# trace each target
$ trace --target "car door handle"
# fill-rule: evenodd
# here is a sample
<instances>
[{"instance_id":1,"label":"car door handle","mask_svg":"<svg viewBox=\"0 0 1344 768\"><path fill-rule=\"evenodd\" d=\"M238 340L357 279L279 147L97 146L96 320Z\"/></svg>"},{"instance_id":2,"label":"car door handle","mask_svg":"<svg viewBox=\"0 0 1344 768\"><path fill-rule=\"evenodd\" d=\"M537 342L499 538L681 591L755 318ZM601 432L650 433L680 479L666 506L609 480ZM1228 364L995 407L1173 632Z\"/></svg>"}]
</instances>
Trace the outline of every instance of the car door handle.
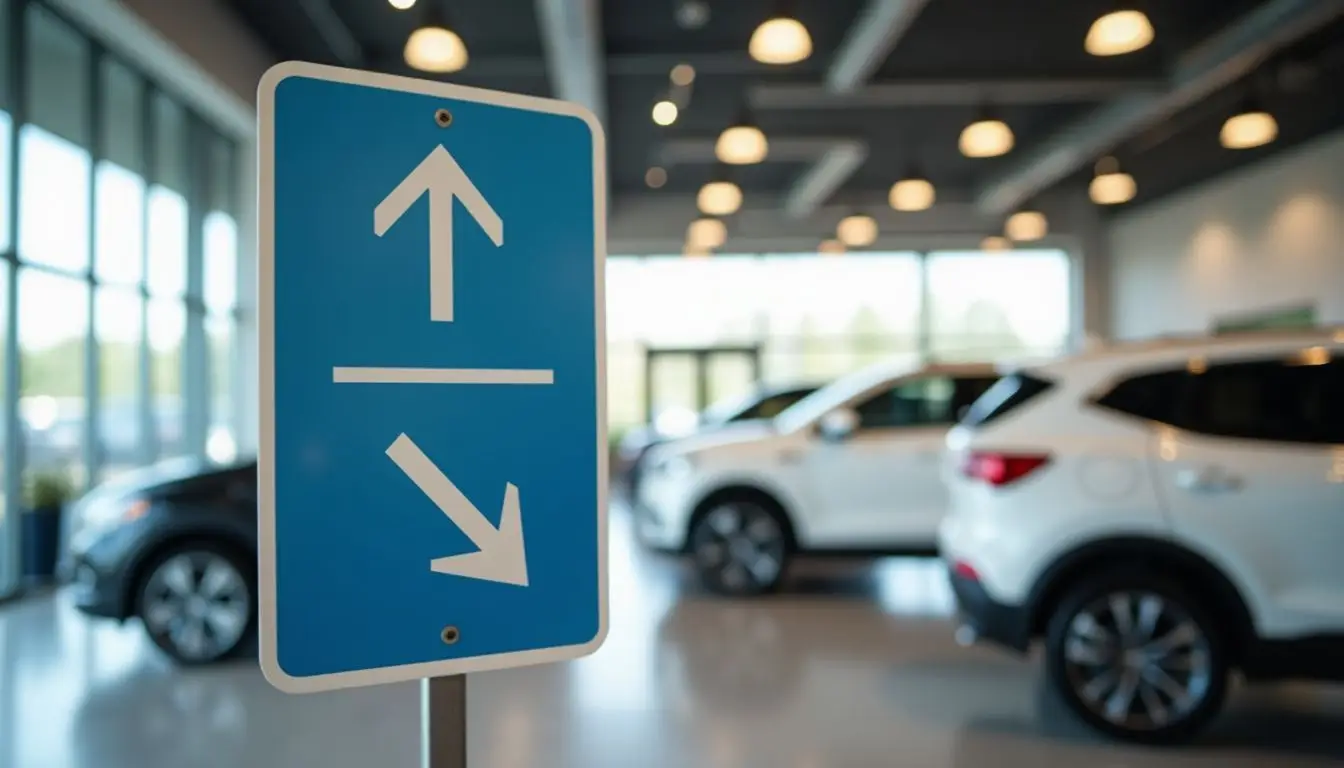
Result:
<instances>
[{"instance_id":1,"label":"car door handle","mask_svg":"<svg viewBox=\"0 0 1344 768\"><path fill-rule=\"evenodd\" d=\"M1177 486L1187 491L1204 493L1225 492L1237 490L1241 484L1238 477L1219 467L1210 466L1208 467L1183 469L1177 472L1175 479Z\"/></svg>"}]
</instances>

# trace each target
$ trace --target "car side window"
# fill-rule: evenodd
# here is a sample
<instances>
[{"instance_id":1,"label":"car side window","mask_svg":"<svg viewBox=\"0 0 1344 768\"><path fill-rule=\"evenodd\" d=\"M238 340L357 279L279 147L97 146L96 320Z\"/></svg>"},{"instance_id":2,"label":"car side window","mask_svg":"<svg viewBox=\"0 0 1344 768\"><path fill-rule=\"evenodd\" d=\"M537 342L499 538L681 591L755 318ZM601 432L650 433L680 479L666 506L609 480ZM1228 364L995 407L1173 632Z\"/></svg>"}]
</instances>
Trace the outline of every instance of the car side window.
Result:
<instances>
[{"instance_id":1,"label":"car side window","mask_svg":"<svg viewBox=\"0 0 1344 768\"><path fill-rule=\"evenodd\" d=\"M1097 405L1126 414L1178 427L1186 427L1178 412L1184 400L1190 375L1184 368L1147 372L1120 381L1108 392L1096 400Z\"/></svg>"},{"instance_id":2,"label":"car side window","mask_svg":"<svg viewBox=\"0 0 1344 768\"><path fill-rule=\"evenodd\" d=\"M1246 439L1316 444L1344 443L1344 412L1337 395L1344 383L1344 362L1337 360L1320 365L1309 365L1274 359L1218 363L1196 373L1183 368L1145 373L1123 380L1095 402L1103 407L1206 435Z\"/></svg>"},{"instance_id":3,"label":"car side window","mask_svg":"<svg viewBox=\"0 0 1344 768\"><path fill-rule=\"evenodd\" d=\"M873 429L930 426L953 423L952 405L955 388L953 380L943 375L903 381L893 387L881 391L856 407L861 429Z\"/></svg>"},{"instance_id":4,"label":"car side window","mask_svg":"<svg viewBox=\"0 0 1344 768\"><path fill-rule=\"evenodd\" d=\"M971 405L995 384L998 376L962 376L956 378L954 391L949 410L949 424L960 420L965 413L969 410Z\"/></svg>"},{"instance_id":5,"label":"car side window","mask_svg":"<svg viewBox=\"0 0 1344 768\"><path fill-rule=\"evenodd\" d=\"M1333 403L1340 391L1331 387L1337 378L1338 362L1316 365L1294 364L1282 361L1256 361L1212 365L1204 373L1194 377L1191 394L1186 403L1188 429L1209 435L1247 439L1301 443L1330 443L1342 438L1330 423L1338 421L1338 406Z\"/></svg>"}]
</instances>

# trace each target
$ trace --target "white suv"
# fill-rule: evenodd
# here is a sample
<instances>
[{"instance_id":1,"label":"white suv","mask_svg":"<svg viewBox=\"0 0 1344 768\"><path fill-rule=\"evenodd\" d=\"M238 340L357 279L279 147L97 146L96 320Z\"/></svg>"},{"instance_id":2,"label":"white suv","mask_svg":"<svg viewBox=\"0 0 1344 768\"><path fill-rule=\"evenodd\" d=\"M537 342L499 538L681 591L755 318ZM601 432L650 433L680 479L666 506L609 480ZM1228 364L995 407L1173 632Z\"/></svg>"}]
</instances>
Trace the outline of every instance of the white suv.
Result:
<instances>
[{"instance_id":1,"label":"white suv","mask_svg":"<svg viewBox=\"0 0 1344 768\"><path fill-rule=\"evenodd\" d=\"M799 552L868 553L933 550L947 498L938 470L947 431L961 413L998 378L993 368L985 365L924 367L881 364L843 378L802 399L769 422L729 426L710 435L692 437L658 446L651 452L635 505L640 540L653 548L691 554L704 584L715 591L739 595L765 592L780 583L788 559Z\"/></svg>"},{"instance_id":2,"label":"white suv","mask_svg":"<svg viewBox=\"0 0 1344 768\"><path fill-rule=\"evenodd\" d=\"M1251 679L1287 678L1344 679L1344 330L1136 343L1008 374L972 406L964 421L949 433L946 470L952 502L939 537L965 623L958 631L965 642L980 636L1024 653L1035 638L1044 638L1046 672L1066 702L1092 726L1116 736L1156 743L1188 738L1217 713L1232 669Z\"/></svg>"}]
</instances>

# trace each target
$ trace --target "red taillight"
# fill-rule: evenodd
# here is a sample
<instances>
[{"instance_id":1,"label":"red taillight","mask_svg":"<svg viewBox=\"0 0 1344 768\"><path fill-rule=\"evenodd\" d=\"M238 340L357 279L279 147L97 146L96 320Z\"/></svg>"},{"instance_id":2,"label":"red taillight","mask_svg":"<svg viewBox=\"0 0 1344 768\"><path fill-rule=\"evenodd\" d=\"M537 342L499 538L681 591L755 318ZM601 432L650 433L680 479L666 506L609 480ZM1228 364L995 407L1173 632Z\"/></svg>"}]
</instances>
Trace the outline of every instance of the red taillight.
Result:
<instances>
[{"instance_id":1,"label":"red taillight","mask_svg":"<svg viewBox=\"0 0 1344 768\"><path fill-rule=\"evenodd\" d=\"M955 576L959 577L972 582L978 582L980 579L979 575L975 568L969 563L963 560L957 560L953 565L953 572Z\"/></svg>"},{"instance_id":2,"label":"red taillight","mask_svg":"<svg viewBox=\"0 0 1344 768\"><path fill-rule=\"evenodd\" d=\"M1050 457L1045 454L1032 454L976 451L968 454L961 470L965 476L985 482L993 486L1003 486L1020 480L1048 463Z\"/></svg>"}]
</instances>

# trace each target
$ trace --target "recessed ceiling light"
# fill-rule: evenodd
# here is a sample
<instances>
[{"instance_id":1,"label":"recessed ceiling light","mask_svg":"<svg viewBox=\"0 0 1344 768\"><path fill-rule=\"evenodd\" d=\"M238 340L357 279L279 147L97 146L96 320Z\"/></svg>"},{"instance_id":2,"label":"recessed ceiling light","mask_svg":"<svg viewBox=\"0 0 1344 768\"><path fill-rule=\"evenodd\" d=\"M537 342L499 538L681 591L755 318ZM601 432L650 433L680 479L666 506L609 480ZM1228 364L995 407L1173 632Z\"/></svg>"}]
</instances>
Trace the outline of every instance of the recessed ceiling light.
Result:
<instances>
[{"instance_id":1,"label":"recessed ceiling light","mask_svg":"<svg viewBox=\"0 0 1344 768\"><path fill-rule=\"evenodd\" d=\"M645 178L645 182L648 187L655 189L661 188L666 184L668 176L664 168L657 166L653 166L646 171Z\"/></svg>"},{"instance_id":2,"label":"recessed ceiling light","mask_svg":"<svg viewBox=\"0 0 1344 768\"><path fill-rule=\"evenodd\" d=\"M685 29L698 29L704 26L709 20L710 12L708 4L702 0L683 0L677 6L675 12L675 18L678 25Z\"/></svg>"},{"instance_id":3,"label":"recessed ceiling light","mask_svg":"<svg viewBox=\"0 0 1344 768\"><path fill-rule=\"evenodd\" d=\"M416 0L388 0L389 4L395 9L400 10L405 10L409 9L415 5Z\"/></svg>"},{"instance_id":4,"label":"recessed ceiling light","mask_svg":"<svg viewBox=\"0 0 1344 768\"><path fill-rule=\"evenodd\" d=\"M1130 53L1146 47L1153 41L1155 34L1151 23L1146 15L1140 11L1131 9L1113 11L1100 17L1091 25L1085 39L1084 47L1087 52L1096 56L1112 56Z\"/></svg>"},{"instance_id":5,"label":"recessed ceiling light","mask_svg":"<svg viewBox=\"0 0 1344 768\"><path fill-rule=\"evenodd\" d=\"M675 122L678 116L679 111L675 103L669 100L663 100L656 103L652 110L652 118L655 123L661 126L668 126Z\"/></svg>"},{"instance_id":6,"label":"recessed ceiling light","mask_svg":"<svg viewBox=\"0 0 1344 768\"><path fill-rule=\"evenodd\" d=\"M669 76L672 83L683 88L690 85L695 81L696 72L693 66L687 63L681 63L673 67Z\"/></svg>"}]
</instances>

